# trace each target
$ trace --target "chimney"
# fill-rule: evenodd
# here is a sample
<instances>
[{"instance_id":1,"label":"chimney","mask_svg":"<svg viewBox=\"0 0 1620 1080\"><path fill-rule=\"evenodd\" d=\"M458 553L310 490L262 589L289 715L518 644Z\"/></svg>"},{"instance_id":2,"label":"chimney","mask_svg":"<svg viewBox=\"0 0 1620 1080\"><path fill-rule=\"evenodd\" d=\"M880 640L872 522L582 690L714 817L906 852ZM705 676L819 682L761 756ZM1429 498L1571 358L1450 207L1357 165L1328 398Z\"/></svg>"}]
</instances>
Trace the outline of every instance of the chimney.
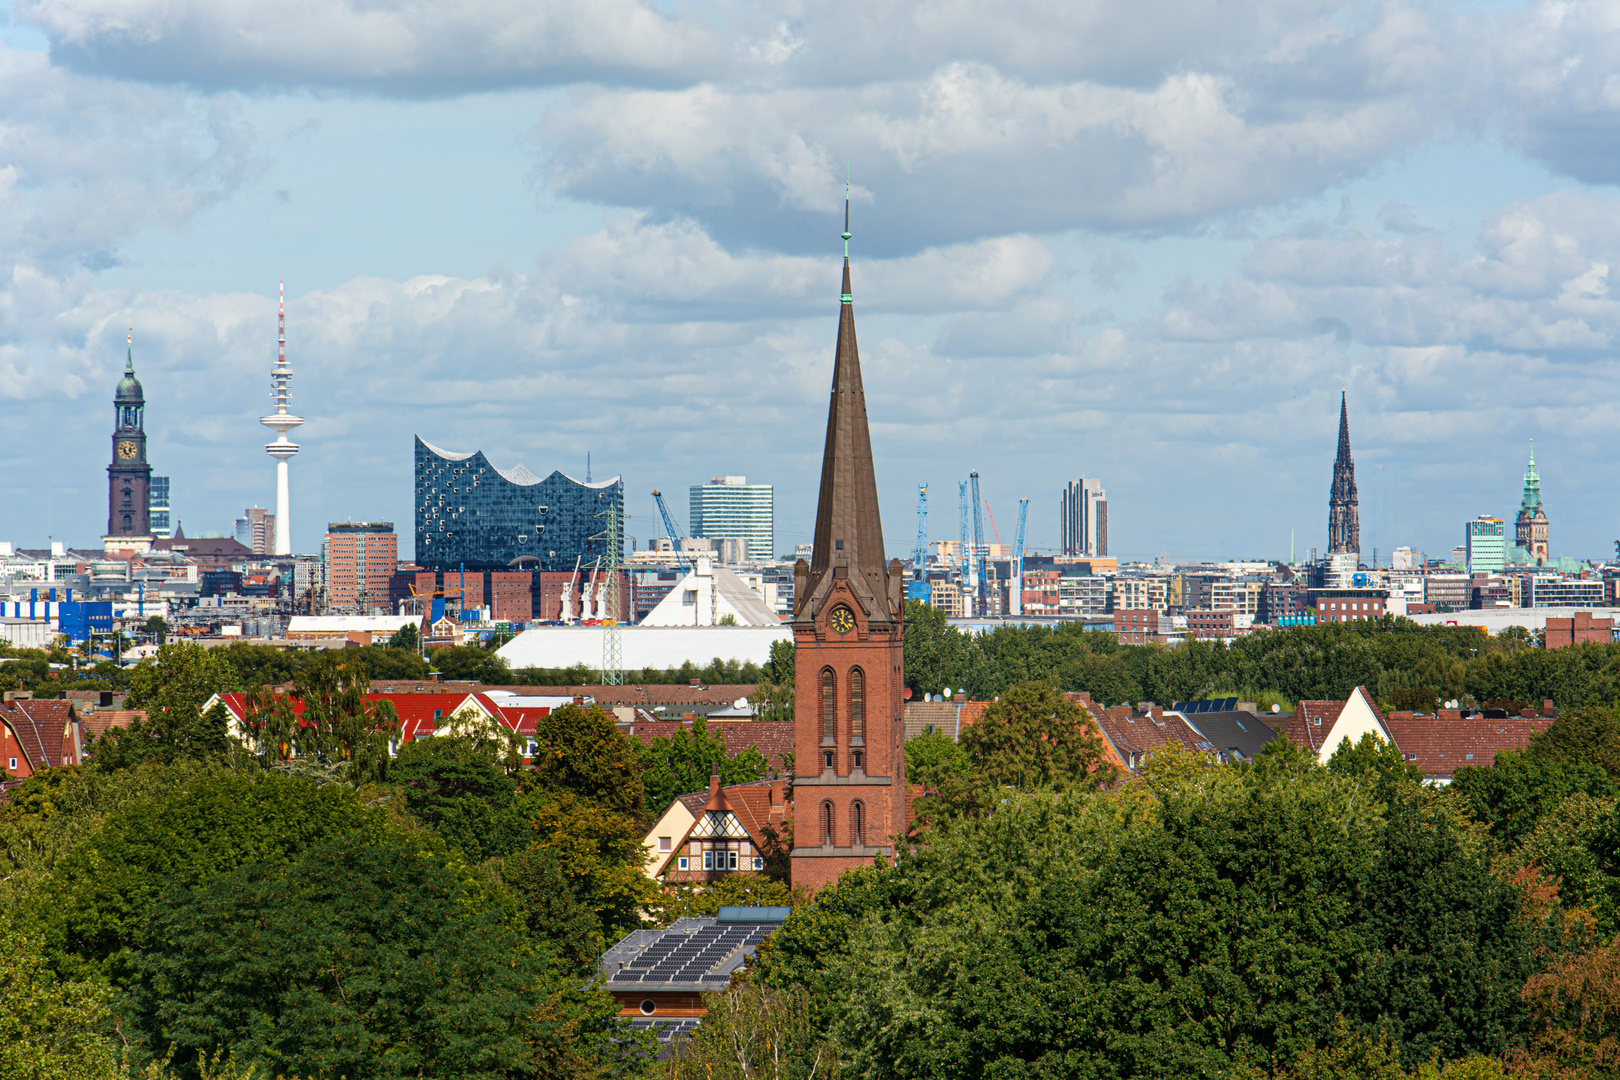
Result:
<instances>
[{"instance_id":1,"label":"chimney","mask_svg":"<svg viewBox=\"0 0 1620 1080\"><path fill-rule=\"evenodd\" d=\"M718 772L713 772L710 777L709 794L711 801L715 799L719 793L721 785L721 780Z\"/></svg>"},{"instance_id":2,"label":"chimney","mask_svg":"<svg viewBox=\"0 0 1620 1080\"><path fill-rule=\"evenodd\" d=\"M770 789L770 805L773 810L780 809L784 806L784 786L782 781L778 779L771 782Z\"/></svg>"},{"instance_id":3,"label":"chimney","mask_svg":"<svg viewBox=\"0 0 1620 1080\"><path fill-rule=\"evenodd\" d=\"M692 678L689 683L690 688L696 688L700 686L700 680L697 678Z\"/></svg>"},{"instance_id":4,"label":"chimney","mask_svg":"<svg viewBox=\"0 0 1620 1080\"><path fill-rule=\"evenodd\" d=\"M1542 703L1541 716L1556 716L1555 706L1552 699L1544 699Z\"/></svg>"}]
</instances>

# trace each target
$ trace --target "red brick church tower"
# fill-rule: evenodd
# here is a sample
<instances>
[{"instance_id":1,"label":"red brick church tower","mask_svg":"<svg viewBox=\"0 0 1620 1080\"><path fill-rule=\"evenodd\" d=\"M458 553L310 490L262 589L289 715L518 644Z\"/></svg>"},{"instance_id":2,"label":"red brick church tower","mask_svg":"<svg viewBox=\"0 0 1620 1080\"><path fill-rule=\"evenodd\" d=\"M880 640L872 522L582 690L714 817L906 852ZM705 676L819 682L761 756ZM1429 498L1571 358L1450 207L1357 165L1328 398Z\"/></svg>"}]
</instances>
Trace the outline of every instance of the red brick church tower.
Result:
<instances>
[{"instance_id":1,"label":"red brick church tower","mask_svg":"<svg viewBox=\"0 0 1620 1080\"><path fill-rule=\"evenodd\" d=\"M848 249L848 201L847 197L842 301L812 558L796 564L793 629L796 651L793 885L815 891L836 880L844 869L871 864L877 855L894 857L894 837L906 830L903 704L903 579L900 561L885 562L872 454L853 316Z\"/></svg>"}]
</instances>

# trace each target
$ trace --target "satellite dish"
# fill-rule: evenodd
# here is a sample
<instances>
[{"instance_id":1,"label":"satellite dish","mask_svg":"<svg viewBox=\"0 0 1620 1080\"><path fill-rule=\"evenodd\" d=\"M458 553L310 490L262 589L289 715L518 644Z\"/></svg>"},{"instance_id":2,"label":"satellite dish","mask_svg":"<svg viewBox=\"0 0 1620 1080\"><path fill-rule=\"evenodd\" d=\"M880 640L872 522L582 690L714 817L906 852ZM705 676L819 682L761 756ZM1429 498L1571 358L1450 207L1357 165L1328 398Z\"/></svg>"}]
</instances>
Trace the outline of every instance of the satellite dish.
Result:
<instances>
[{"instance_id":1,"label":"satellite dish","mask_svg":"<svg viewBox=\"0 0 1620 1080\"><path fill-rule=\"evenodd\" d=\"M1274 703L1271 707L1271 711L1275 714L1280 712L1280 704Z\"/></svg>"},{"instance_id":2,"label":"satellite dish","mask_svg":"<svg viewBox=\"0 0 1620 1080\"><path fill-rule=\"evenodd\" d=\"M740 710L746 709L748 705L748 699L744 697L737 699L734 703L734 708Z\"/></svg>"},{"instance_id":3,"label":"satellite dish","mask_svg":"<svg viewBox=\"0 0 1620 1080\"><path fill-rule=\"evenodd\" d=\"M950 688L946 688L943 692L944 699L950 699L952 695L952 691Z\"/></svg>"}]
</instances>

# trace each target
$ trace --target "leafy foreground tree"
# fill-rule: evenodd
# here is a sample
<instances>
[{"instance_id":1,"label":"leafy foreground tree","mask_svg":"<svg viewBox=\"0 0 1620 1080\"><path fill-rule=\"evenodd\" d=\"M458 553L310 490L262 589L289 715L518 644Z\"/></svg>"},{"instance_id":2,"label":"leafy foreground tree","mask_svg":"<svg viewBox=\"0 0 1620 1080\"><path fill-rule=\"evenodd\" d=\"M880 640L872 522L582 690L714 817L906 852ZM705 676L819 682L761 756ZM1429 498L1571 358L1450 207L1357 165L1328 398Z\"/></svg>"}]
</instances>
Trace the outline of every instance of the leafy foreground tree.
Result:
<instances>
[{"instance_id":1,"label":"leafy foreground tree","mask_svg":"<svg viewBox=\"0 0 1620 1080\"><path fill-rule=\"evenodd\" d=\"M130 675L131 688L126 707L148 711L148 718L123 729L113 727L95 743L91 757L94 767L104 770L127 768L146 761L170 763L183 758L222 759L231 751L225 711L220 705L206 711L202 708L214 694L232 689L236 676L227 659L200 645L185 642L162 646L155 661L143 661Z\"/></svg>"},{"instance_id":2,"label":"leafy foreground tree","mask_svg":"<svg viewBox=\"0 0 1620 1080\"><path fill-rule=\"evenodd\" d=\"M197 886L249 862L288 862L313 843L360 829L379 836L386 825L381 811L367 808L346 788L273 773L219 769L195 772L180 770L182 784L159 787L112 810L91 832L62 855L45 881L20 901L20 913L45 932L55 963L75 973L94 971L121 980L149 905L170 882Z\"/></svg>"},{"instance_id":3,"label":"leafy foreground tree","mask_svg":"<svg viewBox=\"0 0 1620 1080\"><path fill-rule=\"evenodd\" d=\"M1199 769L1110 792L1003 794L991 814L946 820L926 846L890 868L848 876L807 911L796 911L760 957L765 984L809 988L850 1072L890 1078L1024 1076L1223 1077L1237 1070L1287 1068L1304 1054L1332 1043L1338 1017L1357 1035L1389 1034L1406 1069L1428 1060L1499 1054L1522 1034L1525 1022L1519 991L1533 967L1533 927L1522 918L1519 892L1490 872L1487 847L1460 832L1442 798L1395 776L1389 803L1381 803L1365 777L1333 773L1288 744L1273 745L1252 766Z\"/></svg>"},{"instance_id":4,"label":"leafy foreground tree","mask_svg":"<svg viewBox=\"0 0 1620 1080\"><path fill-rule=\"evenodd\" d=\"M960 743L972 763L974 773L995 787L1060 790L1083 789L1104 785L1114 778L1115 768L1107 761L1099 737L1087 711L1045 683L1031 682L1011 688L996 702L989 706L978 720L961 732Z\"/></svg>"},{"instance_id":5,"label":"leafy foreground tree","mask_svg":"<svg viewBox=\"0 0 1620 1080\"><path fill-rule=\"evenodd\" d=\"M614 1054L612 1040L622 1034L610 996L578 986L548 954L512 932L491 908L476 901L446 866L406 848L354 836L313 846L290 865L252 864L197 887L177 886L164 894L151 910L129 1000L130 1020L150 1054L173 1045L177 1063L223 1050L274 1073L292 1076L495 1078L534 1074L584 1076Z\"/></svg>"},{"instance_id":6,"label":"leafy foreground tree","mask_svg":"<svg viewBox=\"0 0 1620 1080\"><path fill-rule=\"evenodd\" d=\"M738 980L721 992L702 995L708 1014L668 1073L673 1080L831 1080L841 1075L836 1048L815 1030L809 993L801 989L773 989L748 980Z\"/></svg>"},{"instance_id":7,"label":"leafy foreground tree","mask_svg":"<svg viewBox=\"0 0 1620 1080\"><path fill-rule=\"evenodd\" d=\"M8 930L0 939L0 1076L12 1080L112 1080L119 1076L105 1032L111 1027L110 989L100 982L58 980L47 967L40 938Z\"/></svg>"},{"instance_id":8,"label":"leafy foreground tree","mask_svg":"<svg viewBox=\"0 0 1620 1080\"><path fill-rule=\"evenodd\" d=\"M471 736L442 736L412 740L402 749L390 769L390 782L404 793L405 803L411 815L475 862L512 853L527 842L527 829L515 802L516 786L496 764L495 747Z\"/></svg>"},{"instance_id":9,"label":"leafy foreground tree","mask_svg":"<svg viewBox=\"0 0 1620 1080\"><path fill-rule=\"evenodd\" d=\"M648 818L657 819L679 795L707 790L711 775L718 774L723 785L739 784L761 779L766 775L767 761L757 747L751 747L734 756L729 756L725 739L718 733L710 734L703 717L699 716L690 729L684 727L667 737L654 738L642 751L642 778L645 786Z\"/></svg>"}]
</instances>

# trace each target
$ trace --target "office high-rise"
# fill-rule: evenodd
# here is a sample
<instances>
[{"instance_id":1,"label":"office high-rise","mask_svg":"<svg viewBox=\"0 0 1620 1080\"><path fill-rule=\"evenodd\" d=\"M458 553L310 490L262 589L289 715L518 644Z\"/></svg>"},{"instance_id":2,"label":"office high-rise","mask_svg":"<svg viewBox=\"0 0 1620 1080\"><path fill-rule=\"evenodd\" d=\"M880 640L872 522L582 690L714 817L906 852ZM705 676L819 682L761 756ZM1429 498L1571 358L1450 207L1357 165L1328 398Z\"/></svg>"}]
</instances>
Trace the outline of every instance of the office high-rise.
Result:
<instances>
[{"instance_id":1,"label":"office high-rise","mask_svg":"<svg viewBox=\"0 0 1620 1080\"><path fill-rule=\"evenodd\" d=\"M774 559L774 498L772 485L748 484L745 476L713 476L708 484L690 486L690 530L694 538L743 540L746 545L745 558L750 561L770 561Z\"/></svg>"},{"instance_id":2,"label":"office high-rise","mask_svg":"<svg viewBox=\"0 0 1620 1080\"><path fill-rule=\"evenodd\" d=\"M170 476L152 476L150 480L149 497L149 511L150 531L153 538L164 539L171 538L173 529L171 515Z\"/></svg>"},{"instance_id":3,"label":"office high-rise","mask_svg":"<svg viewBox=\"0 0 1620 1080\"><path fill-rule=\"evenodd\" d=\"M363 614L373 607L387 611L390 605L390 582L398 566L398 543L392 522L330 522L323 547L329 603L334 610L348 610Z\"/></svg>"},{"instance_id":4,"label":"office high-rise","mask_svg":"<svg viewBox=\"0 0 1620 1080\"><path fill-rule=\"evenodd\" d=\"M1465 524L1467 567L1469 574L1500 573L1505 566L1505 525L1502 519L1486 515L1481 515L1476 519Z\"/></svg>"},{"instance_id":5,"label":"office high-rise","mask_svg":"<svg viewBox=\"0 0 1620 1080\"><path fill-rule=\"evenodd\" d=\"M254 507L245 510L245 516L235 520L235 537L238 542L249 548L257 555L268 555L274 553L276 515L266 509Z\"/></svg>"},{"instance_id":6,"label":"office high-rise","mask_svg":"<svg viewBox=\"0 0 1620 1080\"><path fill-rule=\"evenodd\" d=\"M1063 492L1060 512L1061 550L1065 555L1079 555L1102 557L1108 555L1108 509L1106 493L1098 478L1082 478L1067 484Z\"/></svg>"}]
</instances>

